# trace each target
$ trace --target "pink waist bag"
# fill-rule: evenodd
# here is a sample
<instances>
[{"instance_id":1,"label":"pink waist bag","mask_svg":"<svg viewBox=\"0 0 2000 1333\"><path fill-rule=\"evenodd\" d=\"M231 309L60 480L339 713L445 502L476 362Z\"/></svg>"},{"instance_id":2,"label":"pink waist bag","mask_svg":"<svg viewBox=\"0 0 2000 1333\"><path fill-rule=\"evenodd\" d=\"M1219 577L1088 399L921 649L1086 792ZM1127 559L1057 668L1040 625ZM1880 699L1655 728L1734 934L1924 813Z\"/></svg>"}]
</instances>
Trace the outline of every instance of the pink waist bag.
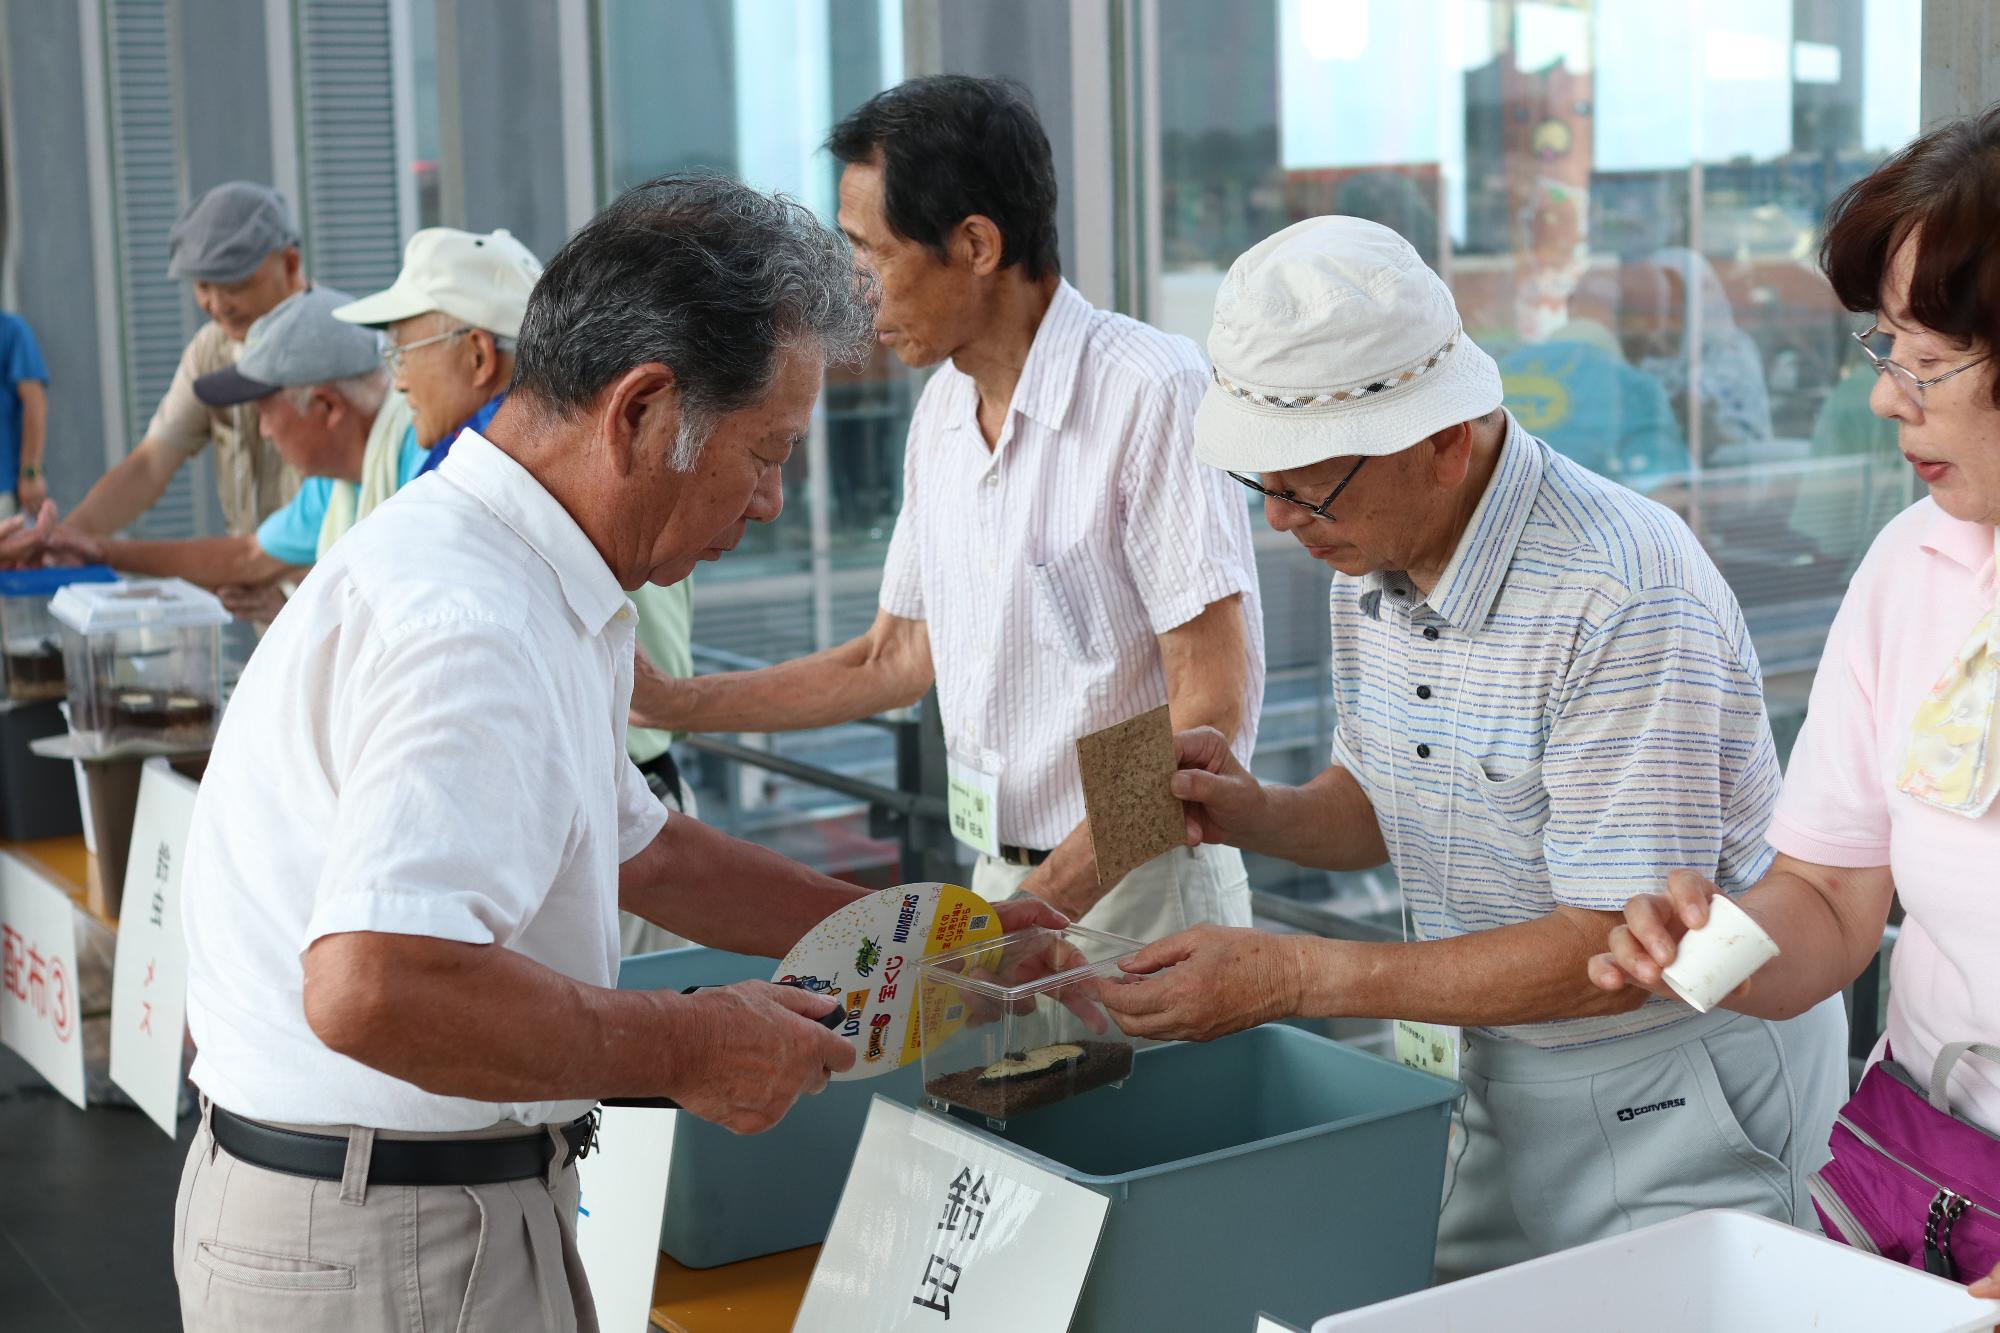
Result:
<instances>
[{"instance_id":1,"label":"pink waist bag","mask_svg":"<svg viewBox=\"0 0 2000 1333\"><path fill-rule=\"evenodd\" d=\"M1810 1193L1826 1234L1831 1238L1955 1281L1970 1282L1989 1274L2000 1261L2000 1138L1955 1115L1949 1108L1946 1083L1958 1060L1969 1054L2000 1062L2000 1045L1958 1041L1941 1050L1927 1085L1922 1087L1888 1053L1868 1072L1838 1117L1831 1138L1832 1161L1809 1180Z\"/></svg>"}]
</instances>

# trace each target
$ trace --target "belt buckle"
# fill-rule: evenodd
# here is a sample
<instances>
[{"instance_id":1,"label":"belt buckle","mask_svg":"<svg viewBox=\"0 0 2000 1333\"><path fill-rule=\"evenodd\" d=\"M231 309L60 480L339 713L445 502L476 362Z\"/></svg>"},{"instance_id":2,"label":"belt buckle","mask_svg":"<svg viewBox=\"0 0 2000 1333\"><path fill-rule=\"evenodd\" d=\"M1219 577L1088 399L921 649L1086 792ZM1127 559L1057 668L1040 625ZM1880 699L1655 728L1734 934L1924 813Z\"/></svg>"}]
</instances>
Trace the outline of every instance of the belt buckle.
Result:
<instances>
[{"instance_id":1,"label":"belt buckle","mask_svg":"<svg viewBox=\"0 0 2000 1333\"><path fill-rule=\"evenodd\" d=\"M586 1123L583 1130L581 1142L566 1138L569 1144L568 1152L563 1163L565 1168L587 1157L599 1147L599 1128L601 1120L601 1110L594 1108L582 1118Z\"/></svg>"}]
</instances>

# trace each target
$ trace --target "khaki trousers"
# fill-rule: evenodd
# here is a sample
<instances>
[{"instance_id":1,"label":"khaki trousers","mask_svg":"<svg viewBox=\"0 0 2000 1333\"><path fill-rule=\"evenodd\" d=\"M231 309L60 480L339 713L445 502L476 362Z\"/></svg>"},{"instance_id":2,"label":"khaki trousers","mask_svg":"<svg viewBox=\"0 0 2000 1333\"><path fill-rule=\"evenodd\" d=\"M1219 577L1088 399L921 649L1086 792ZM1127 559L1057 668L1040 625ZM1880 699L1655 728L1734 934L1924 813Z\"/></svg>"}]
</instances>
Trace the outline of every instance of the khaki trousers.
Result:
<instances>
[{"instance_id":1,"label":"khaki trousers","mask_svg":"<svg viewBox=\"0 0 2000 1333\"><path fill-rule=\"evenodd\" d=\"M598 1323L575 1240L579 1189L575 1168L554 1166L547 1177L482 1186L368 1186L365 1168L377 1131L350 1128L346 1181L321 1181L264 1170L235 1159L217 1147L204 1098L202 1120L184 1168L174 1220L174 1259L185 1333L463 1333L503 1330L596 1333ZM312 1127L314 1132L338 1134L341 1128ZM484 1134L400 1137L488 1137Z\"/></svg>"},{"instance_id":2,"label":"khaki trousers","mask_svg":"<svg viewBox=\"0 0 2000 1333\"><path fill-rule=\"evenodd\" d=\"M1134 869L1110 889L1079 921L1080 925L1148 943L1201 923L1250 926L1251 914L1248 879L1240 851L1229 846L1206 845L1169 851ZM1017 893L1032 870L982 855L976 863L971 888L989 903L997 903Z\"/></svg>"}]
</instances>

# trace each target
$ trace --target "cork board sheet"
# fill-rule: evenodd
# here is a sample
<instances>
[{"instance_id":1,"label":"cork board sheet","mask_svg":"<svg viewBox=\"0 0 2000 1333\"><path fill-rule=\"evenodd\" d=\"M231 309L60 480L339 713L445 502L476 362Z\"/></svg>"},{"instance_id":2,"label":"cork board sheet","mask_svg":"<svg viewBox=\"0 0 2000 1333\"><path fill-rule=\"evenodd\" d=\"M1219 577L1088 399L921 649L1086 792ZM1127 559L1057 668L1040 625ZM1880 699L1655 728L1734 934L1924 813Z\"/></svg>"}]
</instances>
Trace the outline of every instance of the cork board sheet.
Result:
<instances>
[{"instance_id":1,"label":"cork board sheet","mask_svg":"<svg viewBox=\"0 0 2000 1333\"><path fill-rule=\"evenodd\" d=\"M1171 779L1176 768L1169 708L1165 705L1076 741L1076 746L1099 885L1110 885L1155 856L1186 844L1183 804L1172 795Z\"/></svg>"}]
</instances>

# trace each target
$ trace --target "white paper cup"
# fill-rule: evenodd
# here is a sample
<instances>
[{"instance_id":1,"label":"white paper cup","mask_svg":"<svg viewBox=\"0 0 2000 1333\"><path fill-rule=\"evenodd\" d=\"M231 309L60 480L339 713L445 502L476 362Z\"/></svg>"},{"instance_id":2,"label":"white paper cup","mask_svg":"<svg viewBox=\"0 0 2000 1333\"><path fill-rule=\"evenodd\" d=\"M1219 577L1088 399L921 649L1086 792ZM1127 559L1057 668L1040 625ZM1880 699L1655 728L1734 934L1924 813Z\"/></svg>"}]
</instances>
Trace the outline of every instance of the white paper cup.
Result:
<instances>
[{"instance_id":1,"label":"white paper cup","mask_svg":"<svg viewBox=\"0 0 2000 1333\"><path fill-rule=\"evenodd\" d=\"M1780 952L1776 944L1754 920L1729 898L1718 893L1708 900L1709 921L1682 937L1674 962L1663 970L1663 980L1680 998L1700 1012L1706 1013Z\"/></svg>"}]
</instances>

